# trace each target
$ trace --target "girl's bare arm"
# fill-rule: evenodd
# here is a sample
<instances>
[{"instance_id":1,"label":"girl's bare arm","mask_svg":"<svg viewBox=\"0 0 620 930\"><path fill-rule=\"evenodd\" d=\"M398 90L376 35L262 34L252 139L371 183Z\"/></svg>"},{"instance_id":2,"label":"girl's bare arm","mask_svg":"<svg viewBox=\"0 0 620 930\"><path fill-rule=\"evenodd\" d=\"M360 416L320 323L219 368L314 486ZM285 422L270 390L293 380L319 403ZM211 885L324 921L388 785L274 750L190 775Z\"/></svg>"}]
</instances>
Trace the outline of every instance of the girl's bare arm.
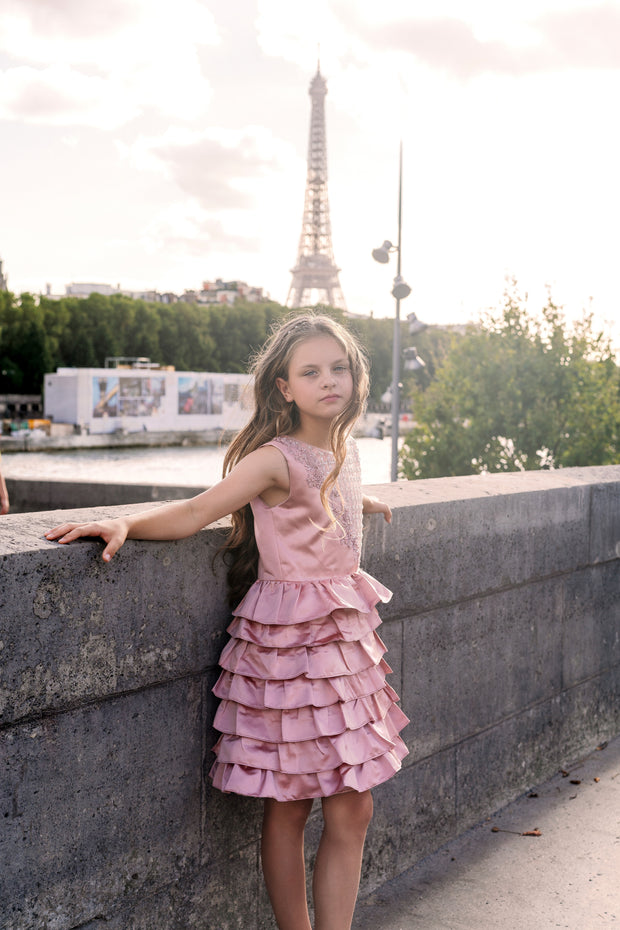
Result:
<instances>
[{"instance_id":1,"label":"girl's bare arm","mask_svg":"<svg viewBox=\"0 0 620 930\"><path fill-rule=\"evenodd\" d=\"M279 488L288 492L288 472L284 458L273 446L257 450L244 458L224 480L193 498L176 502L128 516L88 523L64 523L45 533L45 538L65 544L81 537L101 537L106 543L102 558L107 561L114 555L127 539L169 540L184 538L246 505L249 501L271 488Z\"/></svg>"}]
</instances>

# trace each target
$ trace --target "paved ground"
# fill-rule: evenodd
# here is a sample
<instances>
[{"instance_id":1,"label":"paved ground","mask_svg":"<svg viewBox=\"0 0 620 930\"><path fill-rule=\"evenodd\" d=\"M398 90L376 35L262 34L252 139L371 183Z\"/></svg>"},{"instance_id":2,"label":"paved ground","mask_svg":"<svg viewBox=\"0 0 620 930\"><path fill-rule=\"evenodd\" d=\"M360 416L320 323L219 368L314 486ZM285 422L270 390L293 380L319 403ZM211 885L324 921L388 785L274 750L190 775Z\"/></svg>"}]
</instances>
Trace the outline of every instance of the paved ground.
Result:
<instances>
[{"instance_id":1,"label":"paved ground","mask_svg":"<svg viewBox=\"0 0 620 930\"><path fill-rule=\"evenodd\" d=\"M571 765L568 776L558 775L514 803L359 903L353 930L547 930L552 927L585 930L620 927L620 737ZM521 835L537 828L541 836Z\"/></svg>"}]
</instances>

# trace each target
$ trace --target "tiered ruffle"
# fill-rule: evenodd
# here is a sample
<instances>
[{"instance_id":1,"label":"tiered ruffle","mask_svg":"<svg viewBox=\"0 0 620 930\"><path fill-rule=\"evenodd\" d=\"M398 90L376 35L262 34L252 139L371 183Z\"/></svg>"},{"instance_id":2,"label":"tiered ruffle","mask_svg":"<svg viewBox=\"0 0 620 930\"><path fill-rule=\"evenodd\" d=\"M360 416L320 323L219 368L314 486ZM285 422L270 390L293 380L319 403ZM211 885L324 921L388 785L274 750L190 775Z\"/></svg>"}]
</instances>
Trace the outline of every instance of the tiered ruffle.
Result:
<instances>
[{"instance_id":1,"label":"tiered ruffle","mask_svg":"<svg viewBox=\"0 0 620 930\"><path fill-rule=\"evenodd\" d=\"M390 598L390 591L366 573L359 571L343 578L297 582L256 581L237 609L229 630L232 637L220 656L222 672L213 692L221 699L214 724L222 735L214 748L217 758L211 771L214 785L224 791L283 800L327 796L350 790L364 791L386 780L398 770L407 750L398 732L409 722L396 703L399 698L384 678L391 670L383 658L385 647L375 631L380 622L375 605Z\"/></svg>"}]
</instances>

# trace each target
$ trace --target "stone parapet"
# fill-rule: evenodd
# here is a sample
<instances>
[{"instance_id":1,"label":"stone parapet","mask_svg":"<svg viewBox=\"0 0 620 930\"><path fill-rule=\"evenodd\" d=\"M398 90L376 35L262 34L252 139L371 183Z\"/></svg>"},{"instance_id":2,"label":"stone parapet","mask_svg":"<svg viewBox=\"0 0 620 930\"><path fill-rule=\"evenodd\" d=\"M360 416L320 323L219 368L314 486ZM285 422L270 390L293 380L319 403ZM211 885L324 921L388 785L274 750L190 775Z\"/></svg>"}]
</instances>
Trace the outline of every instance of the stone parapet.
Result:
<instances>
[{"instance_id":1,"label":"stone parapet","mask_svg":"<svg viewBox=\"0 0 620 930\"><path fill-rule=\"evenodd\" d=\"M49 478L9 478L5 478L10 500L10 509L12 514L67 509L78 509L125 504L174 500L191 497L203 491L205 487L193 487L186 485L122 484L107 482L95 482L87 480L64 480Z\"/></svg>"},{"instance_id":2,"label":"stone parapet","mask_svg":"<svg viewBox=\"0 0 620 930\"><path fill-rule=\"evenodd\" d=\"M210 694L229 617L222 560L214 558L224 536L224 523L177 542L128 542L110 564L102 563L100 542L84 540L65 548L45 541L43 532L62 520L110 516L146 505L124 504L85 511L20 514L2 518L0 604L0 857L0 926L5 930L187 930L267 930L273 926L259 871L260 801L217 793L206 778L212 757L214 700ZM393 601L381 608L393 682L412 721L403 734L411 751L400 774L375 790L375 812L364 859L362 891L367 893L556 771L561 765L620 731L620 466L400 483L366 489L387 499L395 514L390 527L377 517L365 518L363 566L395 591ZM321 823L319 804L308 828L308 859L311 864Z\"/></svg>"}]
</instances>

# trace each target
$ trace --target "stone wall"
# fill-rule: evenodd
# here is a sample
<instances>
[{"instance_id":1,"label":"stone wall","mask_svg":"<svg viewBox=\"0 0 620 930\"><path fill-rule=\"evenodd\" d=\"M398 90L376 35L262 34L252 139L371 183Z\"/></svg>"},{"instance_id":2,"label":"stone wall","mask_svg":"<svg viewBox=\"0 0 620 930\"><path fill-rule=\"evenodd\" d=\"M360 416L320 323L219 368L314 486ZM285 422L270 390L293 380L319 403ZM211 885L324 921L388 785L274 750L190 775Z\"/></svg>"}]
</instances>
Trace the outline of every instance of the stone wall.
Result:
<instances>
[{"instance_id":1,"label":"stone wall","mask_svg":"<svg viewBox=\"0 0 620 930\"><path fill-rule=\"evenodd\" d=\"M192 487L185 485L121 484L106 482L93 482L85 480L71 480L24 478L5 478L9 495L11 513L29 513L44 510L75 509L145 502L156 502L190 497L203 491L205 487Z\"/></svg>"},{"instance_id":2,"label":"stone wall","mask_svg":"<svg viewBox=\"0 0 620 930\"><path fill-rule=\"evenodd\" d=\"M206 776L211 761L213 702L211 694L228 615L221 562L212 563L223 533L219 525L177 543L130 541L108 566L100 560L101 544L85 540L65 548L45 541L41 534L68 514L46 512L2 518L0 606L0 926L5 930L233 930L272 930L272 921L259 870L260 802L213 791ZM620 467L409 482L370 489L388 500L395 514L391 527L377 517L366 518L363 565L396 592L382 613L393 683L412 722L404 732L410 751L401 773L375 791L375 814L364 859L362 894L391 878L602 740L620 732L620 573ZM318 804L307 831L310 864L321 824ZM140 505L125 505L72 514L78 518L117 514Z\"/></svg>"}]
</instances>

